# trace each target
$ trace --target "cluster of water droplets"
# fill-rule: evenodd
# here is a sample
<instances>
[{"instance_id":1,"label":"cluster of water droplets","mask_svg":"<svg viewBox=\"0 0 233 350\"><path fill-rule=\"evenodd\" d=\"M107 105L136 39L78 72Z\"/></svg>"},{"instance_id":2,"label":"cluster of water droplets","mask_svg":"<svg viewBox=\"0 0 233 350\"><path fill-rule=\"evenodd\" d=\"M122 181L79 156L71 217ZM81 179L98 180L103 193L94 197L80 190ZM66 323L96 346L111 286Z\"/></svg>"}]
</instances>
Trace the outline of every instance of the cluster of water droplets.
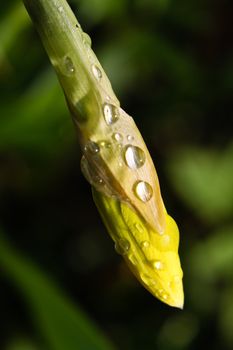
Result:
<instances>
[{"instance_id":1,"label":"cluster of water droplets","mask_svg":"<svg viewBox=\"0 0 233 350\"><path fill-rule=\"evenodd\" d=\"M93 172L89 163L86 157L84 155L81 159L81 170L86 179L90 184L94 186L98 189L100 190L105 184L103 178L102 178L97 174L93 174Z\"/></svg>"},{"instance_id":2,"label":"cluster of water droplets","mask_svg":"<svg viewBox=\"0 0 233 350\"><path fill-rule=\"evenodd\" d=\"M125 163L130 169L135 170L142 167L145 163L146 159L144 151L140 148L131 144L129 144L124 147L123 154ZM137 181L139 182L132 188L137 198L139 198L142 202L146 202L150 200L153 194L152 188L147 182L141 181ZM120 114L119 108L108 102L103 105L103 113L106 124L110 126L118 121ZM63 59L63 71L65 75L70 76L75 75L75 67L72 58L67 54ZM102 70L95 64L91 64L91 70L93 75L98 82L100 82L102 78ZM81 32L82 39L83 44L87 51L91 49L91 39L89 35L85 32ZM93 142L89 141L85 147L87 149L89 149L90 153L95 154L100 151L98 144ZM123 147L122 146L123 137L120 133L116 132L112 135L114 140L118 143L119 148ZM132 135L127 135L127 142L133 142L134 138ZM62 6L58 6L58 10L61 14L64 10ZM81 26L78 24L76 24L76 28L81 31ZM123 163L120 161L118 166L122 167Z\"/></svg>"},{"instance_id":3,"label":"cluster of water droplets","mask_svg":"<svg viewBox=\"0 0 233 350\"><path fill-rule=\"evenodd\" d=\"M116 156L119 156L119 166L123 168L123 164L133 171L138 169L144 166L146 161L146 157L144 151L139 147L133 145L129 143L123 146L124 136L118 132L114 132L112 135L112 140L117 143L117 147L120 152L120 154L117 153ZM137 180L133 186L132 189L136 197L141 201L145 203L151 199L153 195L153 189L151 185L147 182L142 180ZM111 104L106 103L103 107L103 113L106 124L109 126L116 123L119 119L120 115L119 109L115 106ZM100 151L100 147L111 148L111 143L108 141L100 141L98 144L92 142L93 154ZM127 141L133 141L133 136L127 134ZM90 142L89 142L86 147L90 147Z\"/></svg>"},{"instance_id":4,"label":"cluster of water droplets","mask_svg":"<svg viewBox=\"0 0 233 350\"><path fill-rule=\"evenodd\" d=\"M139 147L135 146L130 143L134 141L134 137L131 135L127 135L126 139L128 143L122 151L123 157L118 163L121 168L125 164L132 170L136 170L140 168L144 165L146 161L146 157L144 151ZM153 192L152 186L148 183L142 180L134 184L132 189L136 197L143 202L148 202L152 198ZM103 113L104 119L107 125L110 126L114 124L119 120L120 116L120 109L116 106L110 103L108 98L108 102L103 104ZM70 76L75 75L75 67L72 59L70 55L66 55L63 59L63 71L65 75ZM91 39L89 35L85 32L81 32L82 42L87 52L91 51ZM101 69L95 64L91 64L91 71L95 79L99 82L101 81L103 75ZM90 153L95 154L99 152L100 148L97 143L89 141L85 147L89 149ZM112 136L113 140L118 143L118 149L123 148L122 141L123 143L123 135L118 132L114 132ZM60 13L63 12L63 8L59 5L58 10ZM76 28L81 31L81 28L79 24L76 24Z\"/></svg>"}]
</instances>

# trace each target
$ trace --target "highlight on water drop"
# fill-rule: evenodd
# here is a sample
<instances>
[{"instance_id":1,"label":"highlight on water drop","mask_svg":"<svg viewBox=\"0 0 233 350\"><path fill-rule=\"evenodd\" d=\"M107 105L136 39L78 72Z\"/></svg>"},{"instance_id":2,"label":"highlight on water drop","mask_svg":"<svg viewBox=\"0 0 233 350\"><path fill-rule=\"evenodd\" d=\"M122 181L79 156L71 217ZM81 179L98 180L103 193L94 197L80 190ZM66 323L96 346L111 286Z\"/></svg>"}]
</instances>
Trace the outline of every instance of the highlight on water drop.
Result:
<instances>
[{"instance_id":1,"label":"highlight on water drop","mask_svg":"<svg viewBox=\"0 0 233 350\"><path fill-rule=\"evenodd\" d=\"M134 191L137 197L143 202L147 202L152 198L153 194L153 190L150 184L146 182L142 181L138 181L135 185L134 187Z\"/></svg>"},{"instance_id":2,"label":"highlight on water drop","mask_svg":"<svg viewBox=\"0 0 233 350\"><path fill-rule=\"evenodd\" d=\"M145 154L143 150L140 148L136 146L130 145L126 145L128 146L125 146L124 154L124 158L127 166L132 169L137 169L143 166L146 160Z\"/></svg>"},{"instance_id":3,"label":"highlight on water drop","mask_svg":"<svg viewBox=\"0 0 233 350\"><path fill-rule=\"evenodd\" d=\"M106 103L105 105L104 103L103 109L104 117L107 125L109 125L113 124L118 120L119 116L119 112L118 107L115 106L111 104Z\"/></svg>"}]
</instances>

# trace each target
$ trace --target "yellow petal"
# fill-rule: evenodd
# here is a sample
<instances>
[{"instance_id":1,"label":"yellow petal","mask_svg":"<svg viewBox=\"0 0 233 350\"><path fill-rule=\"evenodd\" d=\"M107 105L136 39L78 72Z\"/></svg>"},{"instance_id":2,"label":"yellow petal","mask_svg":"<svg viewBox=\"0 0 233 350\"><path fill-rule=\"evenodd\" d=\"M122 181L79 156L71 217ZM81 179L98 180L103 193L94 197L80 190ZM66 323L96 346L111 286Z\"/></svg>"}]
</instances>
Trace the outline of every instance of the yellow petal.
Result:
<instances>
[{"instance_id":1,"label":"yellow petal","mask_svg":"<svg viewBox=\"0 0 233 350\"><path fill-rule=\"evenodd\" d=\"M111 237L115 243L116 251L121 254L134 274L147 290L164 303L174 307L183 308L184 298L182 280L183 275L178 254L179 232L175 222L165 211L166 227L165 231L161 234L151 229L142 216L131 207L130 204L105 195L93 189L93 194L94 200Z\"/></svg>"}]
</instances>

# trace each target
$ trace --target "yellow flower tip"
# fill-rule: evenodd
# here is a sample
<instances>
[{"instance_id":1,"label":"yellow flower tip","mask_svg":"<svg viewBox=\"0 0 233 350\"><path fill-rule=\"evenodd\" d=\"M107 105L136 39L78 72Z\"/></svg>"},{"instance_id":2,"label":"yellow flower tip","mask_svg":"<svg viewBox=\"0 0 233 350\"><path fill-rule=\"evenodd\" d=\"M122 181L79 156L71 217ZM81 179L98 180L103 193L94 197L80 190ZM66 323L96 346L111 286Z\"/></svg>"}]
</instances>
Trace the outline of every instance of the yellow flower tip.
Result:
<instances>
[{"instance_id":1,"label":"yellow flower tip","mask_svg":"<svg viewBox=\"0 0 233 350\"><path fill-rule=\"evenodd\" d=\"M175 290L171 290L170 288L164 289L157 286L156 281L152 279L148 276L139 279L144 286L151 294L164 303L170 306L175 307L181 309L183 309L184 302L184 298L182 282L183 281L179 281L179 284ZM153 285L154 282L154 287Z\"/></svg>"},{"instance_id":2,"label":"yellow flower tip","mask_svg":"<svg viewBox=\"0 0 233 350\"><path fill-rule=\"evenodd\" d=\"M183 275L178 254L179 231L174 220L165 212L166 226L164 233L160 234L152 229L138 213L128 204L115 198L109 197L93 189L93 194L94 200L105 224L109 232L115 243L116 251L122 255L132 272L150 293L163 302L171 306L183 309L184 298L182 280Z\"/></svg>"}]
</instances>

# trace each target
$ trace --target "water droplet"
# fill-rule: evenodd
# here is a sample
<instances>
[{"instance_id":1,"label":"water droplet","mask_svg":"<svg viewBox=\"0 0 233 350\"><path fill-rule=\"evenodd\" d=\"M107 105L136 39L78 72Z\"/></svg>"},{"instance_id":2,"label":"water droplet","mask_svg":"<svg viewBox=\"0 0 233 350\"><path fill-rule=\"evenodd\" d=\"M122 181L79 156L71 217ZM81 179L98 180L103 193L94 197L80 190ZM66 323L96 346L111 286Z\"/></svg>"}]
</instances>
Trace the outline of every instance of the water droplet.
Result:
<instances>
[{"instance_id":1,"label":"water droplet","mask_svg":"<svg viewBox=\"0 0 233 350\"><path fill-rule=\"evenodd\" d=\"M140 223L136 223L135 226L136 229L141 233L145 232L144 231L144 228L143 227Z\"/></svg>"},{"instance_id":2,"label":"water droplet","mask_svg":"<svg viewBox=\"0 0 233 350\"><path fill-rule=\"evenodd\" d=\"M111 104L104 104L103 111L105 120L108 126L109 125L113 124L118 120L119 116L119 111L117 107Z\"/></svg>"},{"instance_id":3,"label":"water droplet","mask_svg":"<svg viewBox=\"0 0 233 350\"><path fill-rule=\"evenodd\" d=\"M103 140L99 142L99 144L101 147L105 147L106 141Z\"/></svg>"},{"instance_id":4,"label":"water droplet","mask_svg":"<svg viewBox=\"0 0 233 350\"><path fill-rule=\"evenodd\" d=\"M75 70L75 69L72 59L68 56L67 55L64 59L64 62L65 72L67 75L71 75L74 74Z\"/></svg>"},{"instance_id":5,"label":"water droplet","mask_svg":"<svg viewBox=\"0 0 233 350\"><path fill-rule=\"evenodd\" d=\"M123 140L123 136L119 133L114 133L112 136L115 141L120 142Z\"/></svg>"},{"instance_id":6,"label":"water droplet","mask_svg":"<svg viewBox=\"0 0 233 350\"><path fill-rule=\"evenodd\" d=\"M91 153L92 154L97 154L100 150L100 149L97 143L96 143L92 141L88 141L84 148L84 151L87 152Z\"/></svg>"},{"instance_id":7,"label":"water droplet","mask_svg":"<svg viewBox=\"0 0 233 350\"><path fill-rule=\"evenodd\" d=\"M140 181L136 183L135 187L135 191L136 195L140 200L144 202L148 202L151 198L153 194L153 190L150 184L146 182L142 181Z\"/></svg>"},{"instance_id":8,"label":"water droplet","mask_svg":"<svg viewBox=\"0 0 233 350\"><path fill-rule=\"evenodd\" d=\"M134 140L134 137L131 135L127 135L127 140L131 142L132 141Z\"/></svg>"},{"instance_id":9,"label":"water droplet","mask_svg":"<svg viewBox=\"0 0 233 350\"><path fill-rule=\"evenodd\" d=\"M62 6L59 6L58 9L58 10L61 14L64 10Z\"/></svg>"},{"instance_id":10,"label":"water droplet","mask_svg":"<svg viewBox=\"0 0 233 350\"><path fill-rule=\"evenodd\" d=\"M168 295L165 293L163 293L161 297L163 298L161 299L167 300L168 299Z\"/></svg>"},{"instance_id":11,"label":"water droplet","mask_svg":"<svg viewBox=\"0 0 233 350\"><path fill-rule=\"evenodd\" d=\"M149 241L144 241L141 243L141 247L145 249L149 247L150 245Z\"/></svg>"},{"instance_id":12,"label":"water droplet","mask_svg":"<svg viewBox=\"0 0 233 350\"><path fill-rule=\"evenodd\" d=\"M130 254L128 257L131 263L136 266L138 264L138 260L136 258L133 254Z\"/></svg>"},{"instance_id":13,"label":"water droplet","mask_svg":"<svg viewBox=\"0 0 233 350\"><path fill-rule=\"evenodd\" d=\"M81 26L79 23L76 23L75 27L76 25L76 28L79 28L80 30Z\"/></svg>"},{"instance_id":14,"label":"water droplet","mask_svg":"<svg viewBox=\"0 0 233 350\"><path fill-rule=\"evenodd\" d=\"M157 260L153 261L151 262L153 263L151 263L154 269L158 270L162 270L163 268L163 263L161 261Z\"/></svg>"},{"instance_id":15,"label":"water droplet","mask_svg":"<svg viewBox=\"0 0 233 350\"><path fill-rule=\"evenodd\" d=\"M152 278L146 274L142 273L141 275L140 273L140 277L141 279L144 283L145 284L149 286L154 286L156 285L156 281Z\"/></svg>"},{"instance_id":16,"label":"water droplet","mask_svg":"<svg viewBox=\"0 0 233 350\"><path fill-rule=\"evenodd\" d=\"M121 162L118 163L119 167L123 167L123 163Z\"/></svg>"},{"instance_id":17,"label":"water droplet","mask_svg":"<svg viewBox=\"0 0 233 350\"><path fill-rule=\"evenodd\" d=\"M120 238L115 244L115 248L116 252L122 255L126 255L129 251L130 248L130 244L128 240L123 238Z\"/></svg>"},{"instance_id":18,"label":"water droplet","mask_svg":"<svg viewBox=\"0 0 233 350\"><path fill-rule=\"evenodd\" d=\"M147 285L148 285L148 277L149 279L148 275L142 273L141 275L140 273L140 277L143 282Z\"/></svg>"},{"instance_id":19,"label":"water droplet","mask_svg":"<svg viewBox=\"0 0 233 350\"><path fill-rule=\"evenodd\" d=\"M107 140L103 140L98 143L100 147L110 149L112 146L111 142L105 141Z\"/></svg>"},{"instance_id":20,"label":"water droplet","mask_svg":"<svg viewBox=\"0 0 233 350\"><path fill-rule=\"evenodd\" d=\"M99 176L93 173L93 172L90 168L90 166L88 160L83 156L81 159L81 170L84 176L89 183L94 186L98 188L99 188L104 185L104 183L103 179Z\"/></svg>"},{"instance_id":21,"label":"water droplet","mask_svg":"<svg viewBox=\"0 0 233 350\"><path fill-rule=\"evenodd\" d=\"M88 161L87 160L84 156L82 156L81 161L81 170L84 176L89 183L91 182L90 170Z\"/></svg>"},{"instance_id":22,"label":"water droplet","mask_svg":"<svg viewBox=\"0 0 233 350\"><path fill-rule=\"evenodd\" d=\"M100 81L102 77L102 73L100 69L95 65L93 63L92 67L92 71L95 78L99 81Z\"/></svg>"},{"instance_id":23,"label":"water droplet","mask_svg":"<svg viewBox=\"0 0 233 350\"><path fill-rule=\"evenodd\" d=\"M142 167L144 164L146 159L144 151L140 148L135 146L129 145L128 144L125 148L125 154L124 152L125 161L129 168L134 169L136 169Z\"/></svg>"},{"instance_id":24,"label":"water droplet","mask_svg":"<svg viewBox=\"0 0 233 350\"><path fill-rule=\"evenodd\" d=\"M150 286L155 286L157 284L155 280L153 278L149 278L148 282Z\"/></svg>"},{"instance_id":25,"label":"water droplet","mask_svg":"<svg viewBox=\"0 0 233 350\"><path fill-rule=\"evenodd\" d=\"M92 41L90 37L87 33L83 32L82 31L82 36L83 44L88 47L91 47L92 43Z\"/></svg>"}]
</instances>

